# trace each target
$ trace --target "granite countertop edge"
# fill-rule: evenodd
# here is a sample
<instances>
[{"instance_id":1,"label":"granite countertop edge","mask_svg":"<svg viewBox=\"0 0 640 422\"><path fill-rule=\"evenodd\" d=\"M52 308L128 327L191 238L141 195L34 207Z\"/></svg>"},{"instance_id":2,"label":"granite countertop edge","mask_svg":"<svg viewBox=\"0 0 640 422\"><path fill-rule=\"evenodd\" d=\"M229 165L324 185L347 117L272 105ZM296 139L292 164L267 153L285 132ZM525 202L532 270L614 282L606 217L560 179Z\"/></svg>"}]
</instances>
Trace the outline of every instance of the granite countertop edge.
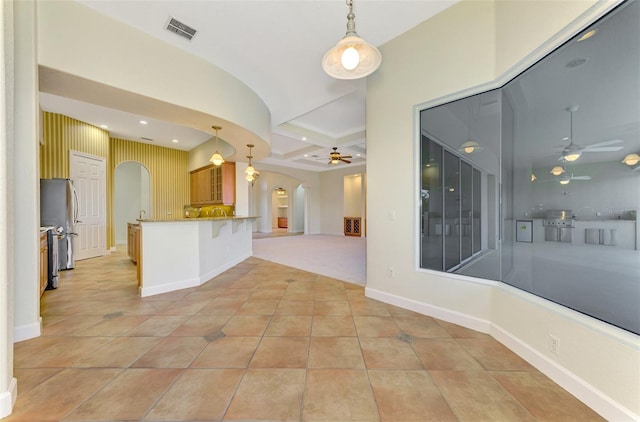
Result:
<instances>
[{"instance_id":1,"label":"granite countertop edge","mask_svg":"<svg viewBox=\"0 0 640 422\"><path fill-rule=\"evenodd\" d=\"M188 222L195 221L193 222L208 221L215 221L236 220L240 220L253 219L260 218L257 216L220 216L218 217L208 217L186 218L177 218L155 219L136 219L136 223L132 224L145 223L160 223L183 222Z\"/></svg>"}]
</instances>

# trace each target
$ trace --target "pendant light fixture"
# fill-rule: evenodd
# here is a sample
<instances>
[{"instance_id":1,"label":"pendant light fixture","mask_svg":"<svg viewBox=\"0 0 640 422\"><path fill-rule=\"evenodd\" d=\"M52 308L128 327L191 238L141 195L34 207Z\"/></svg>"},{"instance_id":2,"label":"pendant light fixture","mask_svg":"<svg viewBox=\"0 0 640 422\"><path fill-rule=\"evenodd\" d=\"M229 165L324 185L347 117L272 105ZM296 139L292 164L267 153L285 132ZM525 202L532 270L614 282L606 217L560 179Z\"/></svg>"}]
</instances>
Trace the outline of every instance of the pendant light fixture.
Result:
<instances>
[{"instance_id":1,"label":"pendant light fixture","mask_svg":"<svg viewBox=\"0 0 640 422\"><path fill-rule=\"evenodd\" d=\"M555 176L558 176L565 172L565 170L563 166L554 166L550 172L550 173Z\"/></svg>"},{"instance_id":2,"label":"pendant light fixture","mask_svg":"<svg viewBox=\"0 0 640 422\"><path fill-rule=\"evenodd\" d=\"M381 63L381 53L376 47L368 43L363 39L359 37L355 30L355 16L353 12L353 0L346 0L346 3L349 8L349 12L347 16L347 31L345 35L337 44L337 45L326 52L322 60L322 65L323 69L328 75L338 79L356 79L365 77L377 70Z\"/></svg>"},{"instance_id":3,"label":"pendant light fixture","mask_svg":"<svg viewBox=\"0 0 640 422\"><path fill-rule=\"evenodd\" d=\"M255 146L252 144L246 144L249 149L249 155L246 157L250 160L248 166L245 171L245 180L247 180L252 186L256 183L255 182L259 176L259 172L252 166L252 156L251 149Z\"/></svg>"},{"instance_id":4,"label":"pendant light fixture","mask_svg":"<svg viewBox=\"0 0 640 422\"><path fill-rule=\"evenodd\" d=\"M212 127L215 131L215 145L216 149L214 153L211 157L209 161L213 163L215 166L219 166L223 164L225 161L222 156L218 151L218 131L222 129L221 128L220 126L212 126Z\"/></svg>"},{"instance_id":5,"label":"pendant light fixture","mask_svg":"<svg viewBox=\"0 0 640 422\"><path fill-rule=\"evenodd\" d=\"M582 152L580 147L573 142L573 113L578 110L578 105L566 108L570 113L570 143L563 149L562 156L565 160L570 162L575 161L580 157Z\"/></svg>"},{"instance_id":6,"label":"pendant light fixture","mask_svg":"<svg viewBox=\"0 0 640 422\"><path fill-rule=\"evenodd\" d=\"M458 149L458 151L467 154L471 154L475 152L479 152L483 150L483 147L475 141L471 139L471 129L472 119L474 123L477 116L472 116L472 103L471 99L468 99L467 104L467 119L466 123L467 127L467 139ZM478 111L480 106L480 99L478 96Z\"/></svg>"},{"instance_id":7,"label":"pendant light fixture","mask_svg":"<svg viewBox=\"0 0 640 422\"><path fill-rule=\"evenodd\" d=\"M625 156L625 158L621 162L629 166L633 166L639 163L640 161L640 157L637 153L633 153Z\"/></svg>"}]
</instances>

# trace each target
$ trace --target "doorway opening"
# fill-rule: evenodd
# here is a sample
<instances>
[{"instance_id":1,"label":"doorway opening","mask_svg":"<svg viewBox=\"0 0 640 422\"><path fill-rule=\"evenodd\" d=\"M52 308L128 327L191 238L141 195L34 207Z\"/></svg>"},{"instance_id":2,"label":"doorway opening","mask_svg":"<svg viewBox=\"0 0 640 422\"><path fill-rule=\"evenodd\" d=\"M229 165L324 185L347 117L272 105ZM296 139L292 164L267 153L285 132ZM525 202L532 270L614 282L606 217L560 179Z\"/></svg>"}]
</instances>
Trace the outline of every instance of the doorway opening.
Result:
<instances>
[{"instance_id":1,"label":"doorway opening","mask_svg":"<svg viewBox=\"0 0 640 422\"><path fill-rule=\"evenodd\" d=\"M289 198L288 191L283 187L279 186L272 190L272 233L287 233L289 230Z\"/></svg>"},{"instance_id":2,"label":"doorway opening","mask_svg":"<svg viewBox=\"0 0 640 422\"><path fill-rule=\"evenodd\" d=\"M150 201L150 174L148 169L140 163L135 161L127 161L121 163L116 167L114 181L114 215L115 241L116 245L123 245L127 243L127 223L135 223L137 219L145 219L151 217Z\"/></svg>"}]
</instances>

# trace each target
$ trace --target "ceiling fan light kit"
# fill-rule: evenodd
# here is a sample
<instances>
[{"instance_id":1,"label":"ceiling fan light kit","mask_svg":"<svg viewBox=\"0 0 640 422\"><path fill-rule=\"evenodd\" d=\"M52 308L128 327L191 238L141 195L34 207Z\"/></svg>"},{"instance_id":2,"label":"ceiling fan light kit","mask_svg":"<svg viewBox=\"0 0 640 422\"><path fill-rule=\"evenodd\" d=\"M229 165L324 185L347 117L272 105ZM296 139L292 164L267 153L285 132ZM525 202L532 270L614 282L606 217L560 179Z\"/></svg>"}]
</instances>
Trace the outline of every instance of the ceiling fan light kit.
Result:
<instances>
[{"instance_id":1,"label":"ceiling fan light kit","mask_svg":"<svg viewBox=\"0 0 640 422\"><path fill-rule=\"evenodd\" d=\"M220 153L219 154L218 147L218 131L222 129L221 128L220 126L212 126L212 127L215 131L215 147L216 149L214 153L211 157L209 161L213 163L215 166L219 166L223 164L225 161Z\"/></svg>"},{"instance_id":2,"label":"ceiling fan light kit","mask_svg":"<svg viewBox=\"0 0 640 422\"><path fill-rule=\"evenodd\" d=\"M639 163L640 161L640 157L637 153L633 153L625 156L625 158L621 162L629 166L633 166Z\"/></svg>"},{"instance_id":3,"label":"ceiling fan light kit","mask_svg":"<svg viewBox=\"0 0 640 422\"><path fill-rule=\"evenodd\" d=\"M339 164L341 161L346 163L349 164L352 162L346 159L351 158L353 157L349 155L342 155L337 151L337 147L332 147L333 151L329 153L330 157L328 165L329 164Z\"/></svg>"},{"instance_id":4,"label":"ceiling fan light kit","mask_svg":"<svg viewBox=\"0 0 640 422\"><path fill-rule=\"evenodd\" d=\"M322 60L322 68L328 75L337 79L358 79L367 76L377 70L381 63L382 57L380 52L377 48L358 36L355 30L355 16L353 12L353 0L347 0L346 3L349 8L349 12L347 16L347 31L344 37L337 44L337 45L326 52Z\"/></svg>"},{"instance_id":5,"label":"ceiling fan light kit","mask_svg":"<svg viewBox=\"0 0 640 422\"><path fill-rule=\"evenodd\" d=\"M565 169L561 166L554 166L550 172L550 173L555 176L558 176L565 172Z\"/></svg>"},{"instance_id":6,"label":"ceiling fan light kit","mask_svg":"<svg viewBox=\"0 0 640 422\"><path fill-rule=\"evenodd\" d=\"M619 146L609 146L615 144L625 142L622 140L616 139L597 143L585 146L581 146L573 142L573 113L578 110L578 105L567 107L567 110L570 114L570 132L569 143L562 151L560 159L569 162L575 161L582 156L582 152L605 152L618 151L624 147Z\"/></svg>"}]
</instances>

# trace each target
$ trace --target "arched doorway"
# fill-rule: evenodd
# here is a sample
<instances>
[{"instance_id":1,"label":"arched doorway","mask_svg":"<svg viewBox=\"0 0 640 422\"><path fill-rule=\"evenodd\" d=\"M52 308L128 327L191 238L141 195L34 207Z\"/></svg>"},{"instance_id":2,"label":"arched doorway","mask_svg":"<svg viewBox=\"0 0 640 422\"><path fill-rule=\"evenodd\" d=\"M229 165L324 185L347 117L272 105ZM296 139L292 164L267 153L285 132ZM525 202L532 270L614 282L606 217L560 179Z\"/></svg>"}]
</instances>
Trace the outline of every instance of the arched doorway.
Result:
<instances>
[{"instance_id":1,"label":"arched doorway","mask_svg":"<svg viewBox=\"0 0 640 422\"><path fill-rule=\"evenodd\" d=\"M150 174L147 168L139 162L133 161L127 161L119 164L115 169L114 184L114 212L115 244L127 244L127 222L134 222L140 218L150 218L151 209L150 188Z\"/></svg>"},{"instance_id":2,"label":"arched doorway","mask_svg":"<svg viewBox=\"0 0 640 422\"><path fill-rule=\"evenodd\" d=\"M289 231L289 192L284 187L280 186L273 189L271 194L272 214L272 232L276 233L280 232L285 233Z\"/></svg>"}]
</instances>

